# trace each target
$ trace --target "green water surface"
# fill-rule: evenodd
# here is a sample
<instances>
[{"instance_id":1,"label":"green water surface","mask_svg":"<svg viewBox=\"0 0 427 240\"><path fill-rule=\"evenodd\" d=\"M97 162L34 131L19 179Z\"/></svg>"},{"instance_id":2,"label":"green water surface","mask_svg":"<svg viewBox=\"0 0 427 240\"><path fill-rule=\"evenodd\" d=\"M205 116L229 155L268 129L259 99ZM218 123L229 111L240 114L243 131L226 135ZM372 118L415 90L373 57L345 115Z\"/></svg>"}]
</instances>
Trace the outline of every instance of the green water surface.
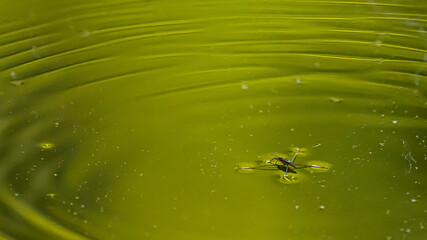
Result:
<instances>
[{"instance_id":1,"label":"green water surface","mask_svg":"<svg viewBox=\"0 0 427 240\"><path fill-rule=\"evenodd\" d=\"M427 239L427 142L427 31L427 2L423 0L356 0L352 1L308 0L155 0L60 1L38 0L8 1L0 0L0 204L0 239L246 239L330 240L353 239ZM289 175L296 181L285 181L281 170L238 171L238 166L254 166L277 155L291 158L296 149L301 149L295 163L328 166L328 170L299 169Z\"/></svg>"}]
</instances>

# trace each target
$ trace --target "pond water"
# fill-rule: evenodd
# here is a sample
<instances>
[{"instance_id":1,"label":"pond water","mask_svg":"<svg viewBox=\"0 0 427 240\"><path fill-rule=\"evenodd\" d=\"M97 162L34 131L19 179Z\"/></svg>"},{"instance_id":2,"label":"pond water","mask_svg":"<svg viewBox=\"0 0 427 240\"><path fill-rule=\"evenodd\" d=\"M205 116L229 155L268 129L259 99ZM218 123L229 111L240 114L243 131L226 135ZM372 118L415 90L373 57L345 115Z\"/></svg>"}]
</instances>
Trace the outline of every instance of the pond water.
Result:
<instances>
[{"instance_id":1,"label":"pond water","mask_svg":"<svg viewBox=\"0 0 427 240\"><path fill-rule=\"evenodd\" d=\"M81 1L22 0L18 2L2 1L0 30L0 239L325 239L426 239L427 215L426 192L427 176L427 97L427 3L423 0L335 0L232 0L139 1L133 0ZM279 155L290 160L299 149L295 164L315 164L329 169L303 168L289 172L290 182L283 178L284 172L279 169L238 169L262 164Z\"/></svg>"}]
</instances>

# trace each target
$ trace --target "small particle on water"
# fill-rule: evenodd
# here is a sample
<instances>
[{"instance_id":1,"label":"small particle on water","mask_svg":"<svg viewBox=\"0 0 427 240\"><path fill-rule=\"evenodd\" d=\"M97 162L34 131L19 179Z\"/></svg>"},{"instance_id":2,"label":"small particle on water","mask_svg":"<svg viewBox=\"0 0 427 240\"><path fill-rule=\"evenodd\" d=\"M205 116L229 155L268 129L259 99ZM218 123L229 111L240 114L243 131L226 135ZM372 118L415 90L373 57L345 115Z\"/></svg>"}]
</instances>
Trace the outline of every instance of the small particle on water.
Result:
<instances>
[{"instance_id":1,"label":"small particle on water","mask_svg":"<svg viewBox=\"0 0 427 240\"><path fill-rule=\"evenodd\" d=\"M16 79L17 77L15 72L13 70L10 74L13 79Z\"/></svg>"},{"instance_id":2,"label":"small particle on water","mask_svg":"<svg viewBox=\"0 0 427 240\"><path fill-rule=\"evenodd\" d=\"M399 122L397 120L393 120L392 122L393 124L397 124Z\"/></svg>"},{"instance_id":3,"label":"small particle on water","mask_svg":"<svg viewBox=\"0 0 427 240\"><path fill-rule=\"evenodd\" d=\"M297 206L296 204L295 209L298 210L299 208L298 204Z\"/></svg>"},{"instance_id":4,"label":"small particle on water","mask_svg":"<svg viewBox=\"0 0 427 240\"><path fill-rule=\"evenodd\" d=\"M294 131L293 127L291 130L290 128L290 131Z\"/></svg>"},{"instance_id":5,"label":"small particle on water","mask_svg":"<svg viewBox=\"0 0 427 240\"><path fill-rule=\"evenodd\" d=\"M414 203L418 201L415 199L411 199L411 203L412 202Z\"/></svg>"},{"instance_id":6,"label":"small particle on water","mask_svg":"<svg viewBox=\"0 0 427 240\"><path fill-rule=\"evenodd\" d=\"M248 89L248 85L246 83L242 83L241 85L241 89L245 90Z\"/></svg>"},{"instance_id":7,"label":"small particle on water","mask_svg":"<svg viewBox=\"0 0 427 240\"><path fill-rule=\"evenodd\" d=\"M42 149L48 149L53 148L54 144L49 142L45 142L47 143L42 143L41 145Z\"/></svg>"},{"instance_id":8,"label":"small particle on water","mask_svg":"<svg viewBox=\"0 0 427 240\"><path fill-rule=\"evenodd\" d=\"M33 56L37 58L40 58L40 54L39 54L37 46L32 46L31 51Z\"/></svg>"},{"instance_id":9,"label":"small particle on water","mask_svg":"<svg viewBox=\"0 0 427 240\"><path fill-rule=\"evenodd\" d=\"M12 85L17 86L23 85L23 81L17 80L12 80L14 81L10 81L11 86Z\"/></svg>"},{"instance_id":10,"label":"small particle on water","mask_svg":"<svg viewBox=\"0 0 427 240\"><path fill-rule=\"evenodd\" d=\"M91 35L91 32L87 29L83 29L83 30L80 34L81 37L87 37Z\"/></svg>"},{"instance_id":11,"label":"small particle on water","mask_svg":"<svg viewBox=\"0 0 427 240\"><path fill-rule=\"evenodd\" d=\"M319 208L322 210L326 209L325 208L324 204L323 206L322 204Z\"/></svg>"},{"instance_id":12,"label":"small particle on water","mask_svg":"<svg viewBox=\"0 0 427 240\"><path fill-rule=\"evenodd\" d=\"M59 175L57 174L56 172L54 175L55 177Z\"/></svg>"},{"instance_id":13,"label":"small particle on water","mask_svg":"<svg viewBox=\"0 0 427 240\"><path fill-rule=\"evenodd\" d=\"M342 100L336 97L330 97L329 100L334 103L341 103L342 101Z\"/></svg>"},{"instance_id":14,"label":"small particle on water","mask_svg":"<svg viewBox=\"0 0 427 240\"><path fill-rule=\"evenodd\" d=\"M296 80L296 82L298 85L301 84L301 80L298 76L295 80Z\"/></svg>"}]
</instances>

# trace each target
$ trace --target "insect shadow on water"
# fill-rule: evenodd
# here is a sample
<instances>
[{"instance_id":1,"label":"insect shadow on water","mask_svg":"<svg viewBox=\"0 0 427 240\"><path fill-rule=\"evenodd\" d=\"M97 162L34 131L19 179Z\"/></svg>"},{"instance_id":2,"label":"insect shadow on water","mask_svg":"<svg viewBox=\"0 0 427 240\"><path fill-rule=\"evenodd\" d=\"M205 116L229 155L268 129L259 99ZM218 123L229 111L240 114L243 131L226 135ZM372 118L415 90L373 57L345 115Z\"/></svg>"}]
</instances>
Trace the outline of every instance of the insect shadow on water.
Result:
<instances>
[{"instance_id":1,"label":"insect shadow on water","mask_svg":"<svg viewBox=\"0 0 427 240\"><path fill-rule=\"evenodd\" d=\"M266 161L267 164L262 165L253 167L239 167L239 169L243 169L243 170L247 169L266 170L274 170L272 171L279 170L285 172L284 178L285 178L290 181L292 181L292 180L288 175L288 173L292 173L297 174L296 169L309 168L317 168L328 169L328 167L326 166L310 165L303 164L299 164L295 163L296 158L300 152L299 148L295 149L297 150L295 154L292 158L293 159L289 160L285 158L276 156L270 160Z\"/></svg>"}]
</instances>

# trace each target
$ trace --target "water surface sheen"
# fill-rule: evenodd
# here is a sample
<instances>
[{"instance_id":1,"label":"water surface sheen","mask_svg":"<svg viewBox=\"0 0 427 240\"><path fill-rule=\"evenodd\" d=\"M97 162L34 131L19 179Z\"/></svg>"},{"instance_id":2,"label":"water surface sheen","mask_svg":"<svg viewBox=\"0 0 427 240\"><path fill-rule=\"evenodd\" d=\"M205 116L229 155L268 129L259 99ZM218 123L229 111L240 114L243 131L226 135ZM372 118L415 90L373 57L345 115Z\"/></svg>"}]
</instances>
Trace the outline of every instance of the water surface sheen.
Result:
<instances>
[{"instance_id":1,"label":"water surface sheen","mask_svg":"<svg viewBox=\"0 0 427 240\"><path fill-rule=\"evenodd\" d=\"M426 170L427 160L427 86L427 3L423 0L334 0L183 0L138 1L134 0L78 1L23 0L14 2L1 0L0 27L0 239L299 239L408 239L419 240L427 238ZM330 169L323 172L302 168L291 174L299 180L291 183L281 180L282 171L237 171L236 166L254 166L274 155L291 158L296 147L302 151L295 163L322 163Z\"/></svg>"}]
</instances>

